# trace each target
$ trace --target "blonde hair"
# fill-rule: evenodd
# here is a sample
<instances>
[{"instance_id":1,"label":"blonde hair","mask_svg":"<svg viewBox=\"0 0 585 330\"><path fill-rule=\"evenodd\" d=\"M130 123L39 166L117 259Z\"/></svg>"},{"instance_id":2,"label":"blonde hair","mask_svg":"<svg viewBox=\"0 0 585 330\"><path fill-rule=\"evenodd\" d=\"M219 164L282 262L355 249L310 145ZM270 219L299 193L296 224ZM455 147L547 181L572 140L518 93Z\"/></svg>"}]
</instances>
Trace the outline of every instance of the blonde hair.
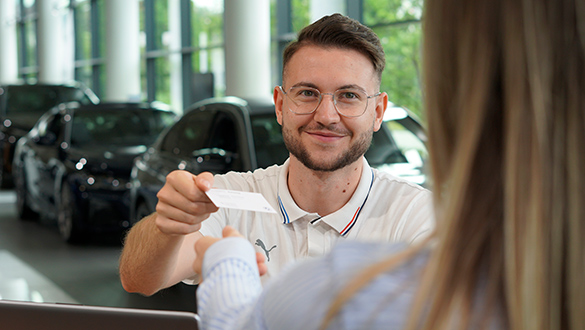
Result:
<instances>
[{"instance_id":1,"label":"blonde hair","mask_svg":"<svg viewBox=\"0 0 585 330\"><path fill-rule=\"evenodd\" d=\"M464 329L472 325L486 328L492 315L502 315L504 324L510 329L585 329L585 286L582 282L585 268L585 2L578 0L426 0L424 20L424 89L428 120L429 145L437 223L432 251L413 305L407 329ZM391 257L365 278L357 279L348 286L348 292L356 292L378 274L394 267L413 253ZM323 325L328 324L350 297L346 296L333 304ZM481 278L486 287L481 308L473 304Z\"/></svg>"}]
</instances>

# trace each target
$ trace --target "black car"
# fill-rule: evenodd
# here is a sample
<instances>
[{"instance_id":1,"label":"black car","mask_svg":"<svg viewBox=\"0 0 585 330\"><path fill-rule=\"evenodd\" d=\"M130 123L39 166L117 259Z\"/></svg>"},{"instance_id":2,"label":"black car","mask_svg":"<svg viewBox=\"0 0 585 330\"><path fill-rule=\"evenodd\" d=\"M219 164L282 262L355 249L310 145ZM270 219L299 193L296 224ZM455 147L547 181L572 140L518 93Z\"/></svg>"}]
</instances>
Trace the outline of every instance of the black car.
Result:
<instances>
[{"instance_id":1,"label":"black car","mask_svg":"<svg viewBox=\"0 0 585 330\"><path fill-rule=\"evenodd\" d=\"M22 219L33 218L39 215L47 219L56 220L62 237L69 242L80 242L89 231L119 231L129 226L129 177L134 158L145 151L155 140L163 129L175 122L177 116L168 109L150 104L132 103L103 103L96 105L81 105L75 102L58 105L43 115L29 133L19 140L16 147L13 163L18 214Z\"/></svg>"},{"instance_id":2,"label":"black car","mask_svg":"<svg viewBox=\"0 0 585 330\"><path fill-rule=\"evenodd\" d=\"M75 101L85 104L94 104L99 103L99 99L91 90L80 83L64 84L37 84L0 85L0 188L7 188L12 186L12 163L15 145L19 138L26 134L43 114L56 105L64 102Z\"/></svg>"},{"instance_id":3,"label":"black car","mask_svg":"<svg viewBox=\"0 0 585 330\"><path fill-rule=\"evenodd\" d=\"M225 173L229 171L247 171L283 163L289 155L282 138L281 128L276 119L274 105L271 99L259 100L246 100L234 97L207 99L192 105L185 113L179 121L165 131L147 152L136 158L131 175L131 220L135 222L154 211L157 200L156 194L164 184L167 174L176 169L186 170L196 174L206 170L215 173ZM365 155L371 166L390 172L421 184L425 183L425 176L423 170L426 157L426 137L420 123L403 108L390 108L386 124L375 134L371 147ZM398 133L398 139L393 137L394 132Z\"/></svg>"}]
</instances>

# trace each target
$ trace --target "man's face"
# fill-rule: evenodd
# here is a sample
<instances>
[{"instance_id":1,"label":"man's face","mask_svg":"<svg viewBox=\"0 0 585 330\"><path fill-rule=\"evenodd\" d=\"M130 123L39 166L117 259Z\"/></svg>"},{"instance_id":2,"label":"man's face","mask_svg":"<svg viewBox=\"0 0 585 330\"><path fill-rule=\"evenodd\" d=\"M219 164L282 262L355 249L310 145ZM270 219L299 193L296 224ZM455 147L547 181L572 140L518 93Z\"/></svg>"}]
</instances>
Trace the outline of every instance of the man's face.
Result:
<instances>
[{"instance_id":1,"label":"man's face","mask_svg":"<svg viewBox=\"0 0 585 330\"><path fill-rule=\"evenodd\" d=\"M295 106L291 101L277 86L274 91L274 98L278 122L282 125L282 130L285 143L292 156L309 168L316 171L334 171L356 162L367 150L371 142L373 132L380 128L387 101L387 93L369 99L365 113L358 117L343 117L335 109L331 95L323 95L321 103L313 113L300 115L292 112L288 108L295 110ZM283 88L286 93L294 86L317 88L321 93L332 93L342 88L352 87L364 90L369 96L378 93L378 80L372 64L368 58L357 51L313 46L304 46L293 55L285 69L283 80Z\"/></svg>"}]
</instances>

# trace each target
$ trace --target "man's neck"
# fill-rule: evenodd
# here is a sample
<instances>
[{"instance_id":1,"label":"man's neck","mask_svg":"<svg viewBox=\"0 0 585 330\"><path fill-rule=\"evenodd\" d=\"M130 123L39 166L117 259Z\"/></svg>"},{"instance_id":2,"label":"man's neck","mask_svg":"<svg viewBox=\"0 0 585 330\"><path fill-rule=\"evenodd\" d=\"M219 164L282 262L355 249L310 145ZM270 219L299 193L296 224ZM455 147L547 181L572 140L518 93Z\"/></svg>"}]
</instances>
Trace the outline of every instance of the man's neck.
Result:
<instances>
[{"instance_id":1,"label":"man's neck","mask_svg":"<svg viewBox=\"0 0 585 330\"><path fill-rule=\"evenodd\" d=\"M331 172L315 171L306 167L292 155L289 166L287 182L289 190L296 204L305 211L313 213L317 213L322 216L330 214L340 209L350 200L358 185L362 174L363 166L363 161L361 157L355 162L341 169Z\"/></svg>"}]
</instances>

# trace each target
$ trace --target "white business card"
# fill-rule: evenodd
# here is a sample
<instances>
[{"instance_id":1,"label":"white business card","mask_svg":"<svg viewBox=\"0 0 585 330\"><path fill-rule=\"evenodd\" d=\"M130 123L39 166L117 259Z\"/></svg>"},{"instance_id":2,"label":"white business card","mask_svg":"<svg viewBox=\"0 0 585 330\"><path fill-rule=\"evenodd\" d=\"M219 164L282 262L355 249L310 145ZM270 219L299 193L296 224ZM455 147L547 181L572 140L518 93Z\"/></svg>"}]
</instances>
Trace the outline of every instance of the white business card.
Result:
<instances>
[{"instance_id":1,"label":"white business card","mask_svg":"<svg viewBox=\"0 0 585 330\"><path fill-rule=\"evenodd\" d=\"M276 213L276 212L264 197L264 196L258 193L238 191L213 188L205 193L217 207L221 207L253 211L272 213Z\"/></svg>"}]
</instances>

